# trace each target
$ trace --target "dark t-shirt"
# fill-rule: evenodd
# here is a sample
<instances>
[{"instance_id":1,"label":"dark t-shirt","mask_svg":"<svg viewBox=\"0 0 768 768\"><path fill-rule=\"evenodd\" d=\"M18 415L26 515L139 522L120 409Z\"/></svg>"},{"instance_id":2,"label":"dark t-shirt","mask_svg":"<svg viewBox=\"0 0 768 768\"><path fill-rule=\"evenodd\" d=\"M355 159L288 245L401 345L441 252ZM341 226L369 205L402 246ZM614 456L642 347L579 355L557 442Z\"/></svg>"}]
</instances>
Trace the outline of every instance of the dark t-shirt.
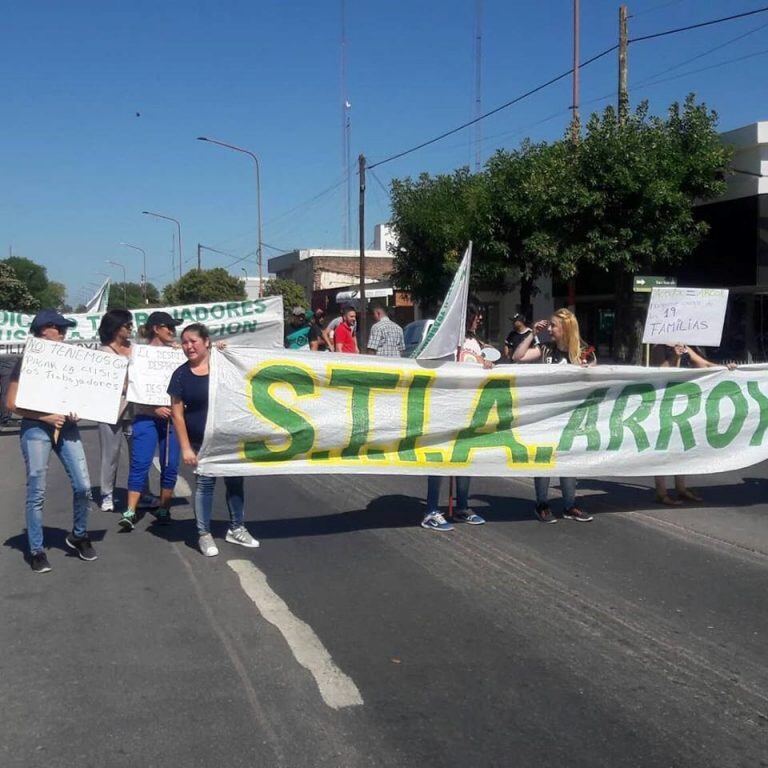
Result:
<instances>
[{"instance_id":1,"label":"dark t-shirt","mask_svg":"<svg viewBox=\"0 0 768 768\"><path fill-rule=\"evenodd\" d=\"M191 445L197 449L202 444L207 417L209 394L209 375L198 376L191 372L189 361L177 368L172 375L167 390L168 394L181 400L184 405L184 415L186 427Z\"/></svg>"},{"instance_id":2,"label":"dark t-shirt","mask_svg":"<svg viewBox=\"0 0 768 768\"><path fill-rule=\"evenodd\" d=\"M540 345L541 353L541 362L555 365L564 364L571 364L567 351L561 351L553 341ZM586 346L582 345L582 354L588 363L596 362L596 358L594 352ZM589 354L585 353L589 350Z\"/></svg>"},{"instance_id":3,"label":"dark t-shirt","mask_svg":"<svg viewBox=\"0 0 768 768\"><path fill-rule=\"evenodd\" d=\"M513 355L516 349L523 340L534 332L530 329L529 329L521 333L520 333L512 329L505 340L505 344L508 348L510 357ZM538 340L534 337L529 348L536 348L538 345Z\"/></svg>"},{"instance_id":4,"label":"dark t-shirt","mask_svg":"<svg viewBox=\"0 0 768 768\"><path fill-rule=\"evenodd\" d=\"M301 326L297 327L290 325L286 327L284 339L284 346L288 349L304 349L308 347L309 343L309 338L311 331L311 327L307 322Z\"/></svg>"}]
</instances>

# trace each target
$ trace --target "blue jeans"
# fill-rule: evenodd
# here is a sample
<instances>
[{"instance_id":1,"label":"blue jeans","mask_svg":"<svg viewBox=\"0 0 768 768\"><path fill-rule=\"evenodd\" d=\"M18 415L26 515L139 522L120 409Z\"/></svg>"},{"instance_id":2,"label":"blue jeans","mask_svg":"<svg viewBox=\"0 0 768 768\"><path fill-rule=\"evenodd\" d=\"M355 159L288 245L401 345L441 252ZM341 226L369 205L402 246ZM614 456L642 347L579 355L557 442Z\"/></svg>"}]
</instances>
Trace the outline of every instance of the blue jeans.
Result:
<instances>
[{"instance_id":1,"label":"blue jeans","mask_svg":"<svg viewBox=\"0 0 768 768\"><path fill-rule=\"evenodd\" d=\"M147 415L137 415L133 421L129 475L128 480L128 491L142 492L146 486L150 467L155 453L159 445L159 456L161 471L161 489L173 489L176 485L180 455L180 447L173 427L168 420Z\"/></svg>"},{"instance_id":2,"label":"blue jeans","mask_svg":"<svg viewBox=\"0 0 768 768\"><path fill-rule=\"evenodd\" d=\"M439 510L439 500L442 481L442 476L428 476L427 505L427 512L431 513ZM471 477L462 476L455 478L455 482L457 501L457 508L463 510L468 508L468 501L470 481Z\"/></svg>"},{"instance_id":3,"label":"blue jeans","mask_svg":"<svg viewBox=\"0 0 768 768\"><path fill-rule=\"evenodd\" d=\"M572 477L560 477L560 485L562 493L564 508L568 510L576 505L576 495L577 479ZM542 504L547 504L550 481L550 477L536 477L534 481L536 500L537 505Z\"/></svg>"},{"instance_id":4,"label":"blue jeans","mask_svg":"<svg viewBox=\"0 0 768 768\"><path fill-rule=\"evenodd\" d=\"M210 532L210 522L212 517L214 492L216 477L203 475L197 475L195 494L195 511L198 533L202 535ZM244 520L244 479L241 475L237 477L224 477L226 492L226 501L232 528L242 525Z\"/></svg>"},{"instance_id":5,"label":"blue jeans","mask_svg":"<svg viewBox=\"0 0 768 768\"><path fill-rule=\"evenodd\" d=\"M54 427L34 419L22 419L20 431L21 450L25 461L27 475L26 490L26 522L29 547L32 554L43 552L43 531L42 514L50 454L52 450L57 454L69 478L73 492L73 535L85 537L87 530L87 521L91 492L90 480L84 451L77 425L69 422L62 427L57 444L53 443Z\"/></svg>"}]
</instances>

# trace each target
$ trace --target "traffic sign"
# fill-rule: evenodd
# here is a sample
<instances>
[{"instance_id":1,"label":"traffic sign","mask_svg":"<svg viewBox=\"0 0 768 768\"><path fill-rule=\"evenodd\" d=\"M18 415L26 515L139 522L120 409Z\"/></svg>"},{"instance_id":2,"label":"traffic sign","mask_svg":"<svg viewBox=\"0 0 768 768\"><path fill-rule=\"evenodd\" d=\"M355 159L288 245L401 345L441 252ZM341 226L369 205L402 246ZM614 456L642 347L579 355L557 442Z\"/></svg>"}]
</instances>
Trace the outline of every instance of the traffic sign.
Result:
<instances>
[{"instance_id":1,"label":"traffic sign","mask_svg":"<svg viewBox=\"0 0 768 768\"><path fill-rule=\"evenodd\" d=\"M673 277L649 276L635 276L633 284L633 292L644 292L651 293L654 287L677 287L677 279Z\"/></svg>"}]
</instances>

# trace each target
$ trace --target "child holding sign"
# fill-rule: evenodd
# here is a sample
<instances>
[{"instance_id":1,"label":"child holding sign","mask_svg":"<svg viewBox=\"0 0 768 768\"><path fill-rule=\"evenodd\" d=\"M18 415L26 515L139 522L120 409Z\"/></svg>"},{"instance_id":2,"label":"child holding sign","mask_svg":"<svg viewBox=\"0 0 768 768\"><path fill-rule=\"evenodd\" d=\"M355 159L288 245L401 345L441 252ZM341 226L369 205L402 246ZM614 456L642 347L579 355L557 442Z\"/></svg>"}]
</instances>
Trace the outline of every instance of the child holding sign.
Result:
<instances>
[{"instance_id":1,"label":"child holding sign","mask_svg":"<svg viewBox=\"0 0 768 768\"><path fill-rule=\"evenodd\" d=\"M78 414L53 414L27 410L16 406L20 378L23 362L23 357L13 371L8 392L8 408L22 417L20 432L21 449L25 462L27 476L26 487L26 524L32 570L37 573L45 573L51 570L44 548L42 514L45 495L48 464L51 451L56 453L63 465L70 480L73 493L73 530L65 538L66 545L77 553L81 560L92 561L98 559L87 534L87 522L91 491L89 475L84 450L77 424ZM68 328L75 325L74 321L68 320L54 310L46 309L38 313L32 320L30 331L36 337L58 342L63 341Z\"/></svg>"}]
</instances>

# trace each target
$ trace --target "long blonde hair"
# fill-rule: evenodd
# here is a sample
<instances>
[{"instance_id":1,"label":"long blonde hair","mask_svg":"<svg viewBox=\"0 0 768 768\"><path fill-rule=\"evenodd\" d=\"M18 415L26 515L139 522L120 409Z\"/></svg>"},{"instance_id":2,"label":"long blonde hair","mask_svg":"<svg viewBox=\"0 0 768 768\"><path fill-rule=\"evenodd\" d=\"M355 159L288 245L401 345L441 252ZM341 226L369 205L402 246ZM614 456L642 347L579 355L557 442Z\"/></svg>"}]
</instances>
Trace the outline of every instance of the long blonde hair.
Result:
<instances>
[{"instance_id":1,"label":"long blonde hair","mask_svg":"<svg viewBox=\"0 0 768 768\"><path fill-rule=\"evenodd\" d=\"M553 313L553 317L559 318L563 332L563 342L571 364L578 365L581 361L582 349L583 345L581 339L578 321L574 313L566 308L562 308Z\"/></svg>"}]
</instances>

